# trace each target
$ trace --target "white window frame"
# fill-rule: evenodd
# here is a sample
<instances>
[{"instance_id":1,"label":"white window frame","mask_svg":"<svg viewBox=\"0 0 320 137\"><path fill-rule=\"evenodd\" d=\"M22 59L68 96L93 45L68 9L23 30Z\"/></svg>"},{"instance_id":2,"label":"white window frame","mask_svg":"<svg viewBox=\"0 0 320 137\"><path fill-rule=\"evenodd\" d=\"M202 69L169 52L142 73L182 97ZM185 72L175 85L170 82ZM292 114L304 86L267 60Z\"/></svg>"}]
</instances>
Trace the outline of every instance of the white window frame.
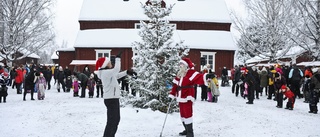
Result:
<instances>
[{"instance_id":1,"label":"white window frame","mask_svg":"<svg viewBox=\"0 0 320 137\"><path fill-rule=\"evenodd\" d=\"M140 29L141 28L141 24L139 23L135 23L134 26L135 29Z\"/></svg>"},{"instance_id":2,"label":"white window frame","mask_svg":"<svg viewBox=\"0 0 320 137\"><path fill-rule=\"evenodd\" d=\"M98 49L95 50L96 54L96 61L99 57L98 56L99 53L105 54L103 53L108 53L109 56L106 57L110 58L111 54L111 50L109 49L104 50Z\"/></svg>"},{"instance_id":3,"label":"white window frame","mask_svg":"<svg viewBox=\"0 0 320 137\"><path fill-rule=\"evenodd\" d=\"M205 54L207 56L206 61L206 65L209 64L211 65L211 68L212 72L215 72L215 56L216 52L201 52L200 50L201 56L202 57L204 57ZM212 64L209 63L209 56L212 56ZM201 70L203 70L204 66L205 65L201 65Z\"/></svg>"}]
</instances>

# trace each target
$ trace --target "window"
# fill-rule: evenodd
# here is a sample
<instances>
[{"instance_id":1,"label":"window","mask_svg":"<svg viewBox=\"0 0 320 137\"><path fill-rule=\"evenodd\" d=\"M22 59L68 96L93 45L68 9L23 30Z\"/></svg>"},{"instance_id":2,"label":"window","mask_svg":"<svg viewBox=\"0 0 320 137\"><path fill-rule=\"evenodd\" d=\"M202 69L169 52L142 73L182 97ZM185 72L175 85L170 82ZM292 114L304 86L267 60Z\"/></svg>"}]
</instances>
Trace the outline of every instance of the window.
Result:
<instances>
[{"instance_id":1,"label":"window","mask_svg":"<svg viewBox=\"0 0 320 137\"><path fill-rule=\"evenodd\" d=\"M140 29L141 28L141 24L139 23L135 23L134 26L135 29ZM175 29L178 27L176 26L178 25L174 24L169 23L170 26L171 24L171 28L172 26L174 30Z\"/></svg>"},{"instance_id":2,"label":"window","mask_svg":"<svg viewBox=\"0 0 320 137\"><path fill-rule=\"evenodd\" d=\"M206 64L210 64L210 68L214 73L215 71L215 56L216 52L199 52L201 53L201 57L204 57L206 60ZM204 66L201 66L201 70L202 70Z\"/></svg>"},{"instance_id":3,"label":"window","mask_svg":"<svg viewBox=\"0 0 320 137\"><path fill-rule=\"evenodd\" d=\"M134 28L136 29L140 29L141 28L141 24L139 23L135 23L134 26L135 24Z\"/></svg>"},{"instance_id":4,"label":"window","mask_svg":"<svg viewBox=\"0 0 320 137\"><path fill-rule=\"evenodd\" d=\"M96 52L96 60L101 57L106 57L110 58L110 54L111 50L95 50Z\"/></svg>"}]
</instances>

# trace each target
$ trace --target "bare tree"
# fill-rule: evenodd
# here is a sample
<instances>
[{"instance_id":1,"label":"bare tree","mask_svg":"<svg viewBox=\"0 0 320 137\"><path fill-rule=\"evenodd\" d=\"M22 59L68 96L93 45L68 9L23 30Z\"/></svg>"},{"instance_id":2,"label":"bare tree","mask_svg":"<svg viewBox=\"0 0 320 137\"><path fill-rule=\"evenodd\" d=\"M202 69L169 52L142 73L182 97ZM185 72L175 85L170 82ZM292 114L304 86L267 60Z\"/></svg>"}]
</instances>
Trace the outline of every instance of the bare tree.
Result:
<instances>
[{"instance_id":1,"label":"bare tree","mask_svg":"<svg viewBox=\"0 0 320 137\"><path fill-rule=\"evenodd\" d=\"M53 45L54 35L51 22L52 16L50 9L54 1L50 0L0 0L0 14L1 18L4 28L3 40L0 44L0 57L4 58L9 62L21 59L47 46ZM23 54L17 54L21 52Z\"/></svg>"},{"instance_id":2,"label":"bare tree","mask_svg":"<svg viewBox=\"0 0 320 137\"><path fill-rule=\"evenodd\" d=\"M233 15L232 17L234 21L235 28L240 32L241 36L241 41L238 42L238 44L245 44L245 46L241 46L238 48L245 47L240 51L244 52L248 52L247 54L251 56L258 56L263 59L268 59L270 63L275 61L283 56L289 51L291 47L289 36L287 34L289 28L285 25L291 22L290 17L292 10L291 6L287 0L243 0L245 5L248 13L248 17L246 19L242 19L237 16Z\"/></svg>"},{"instance_id":3,"label":"bare tree","mask_svg":"<svg viewBox=\"0 0 320 137\"><path fill-rule=\"evenodd\" d=\"M291 37L292 41L307 51L312 54L309 54L312 59L315 60L319 61L320 59L320 6L320 0L295 0L294 2L293 0L293 5L296 9L296 16L295 21L292 22L292 26L289 27L293 28L293 29Z\"/></svg>"}]
</instances>

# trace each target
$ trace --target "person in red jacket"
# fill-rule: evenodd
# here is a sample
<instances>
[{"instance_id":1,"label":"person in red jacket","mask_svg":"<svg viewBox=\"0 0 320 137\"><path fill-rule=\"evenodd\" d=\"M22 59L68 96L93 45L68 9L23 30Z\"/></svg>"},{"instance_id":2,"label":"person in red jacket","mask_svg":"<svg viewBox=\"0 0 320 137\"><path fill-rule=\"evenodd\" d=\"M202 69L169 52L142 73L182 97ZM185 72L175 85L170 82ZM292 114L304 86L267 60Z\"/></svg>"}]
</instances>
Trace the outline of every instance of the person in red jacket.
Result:
<instances>
[{"instance_id":1,"label":"person in red jacket","mask_svg":"<svg viewBox=\"0 0 320 137\"><path fill-rule=\"evenodd\" d=\"M16 74L15 81L17 90L17 94L22 94L21 87L22 84L24 80L24 76L22 68L23 66L22 65L20 66L16 69Z\"/></svg>"},{"instance_id":2,"label":"person in red jacket","mask_svg":"<svg viewBox=\"0 0 320 137\"><path fill-rule=\"evenodd\" d=\"M293 110L295 101L295 96L293 92L287 87L284 85L282 85L281 88L281 90L285 96L286 97L282 100L286 100L288 97L288 101L286 105L285 109Z\"/></svg>"},{"instance_id":3,"label":"person in red jacket","mask_svg":"<svg viewBox=\"0 0 320 137\"><path fill-rule=\"evenodd\" d=\"M185 129L183 132L179 133L179 135L185 135L188 137L192 137L194 136L193 129L193 103L195 99L194 85L196 84L203 85L208 85L207 80L207 73L200 73L195 70L194 71L194 66L192 62L189 58L183 58L179 63L179 70L176 76L173 81L173 87L169 95L169 97L173 99L176 98L176 99L179 104L180 113L181 119Z\"/></svg>"}]
</instances>

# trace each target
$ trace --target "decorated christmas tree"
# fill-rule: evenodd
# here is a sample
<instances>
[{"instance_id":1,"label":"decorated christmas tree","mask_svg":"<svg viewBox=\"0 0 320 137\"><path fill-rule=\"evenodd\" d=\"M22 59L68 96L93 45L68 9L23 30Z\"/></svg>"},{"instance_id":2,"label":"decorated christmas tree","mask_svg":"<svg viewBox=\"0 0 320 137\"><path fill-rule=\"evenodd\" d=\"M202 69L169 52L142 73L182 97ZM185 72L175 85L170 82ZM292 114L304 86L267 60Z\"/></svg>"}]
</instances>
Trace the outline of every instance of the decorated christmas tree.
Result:
<instances>
[{"instance_id":1,"label":"decorated christmas tree","mask_svg":"<svg viewBox=\"0 0 320 137\"><path fill-rule=\"evenodd\" d=\"M167 7L165 2L162 0L148 0L145 4L141 4L145 14L149 19L149 21L140 21L141 27L139 34L142 38L142 42L133 42L133 50L135 54L133 57L134 66L133 68L137 74L137 78L133 81L131 81L132 87L137 92L141 95L134 103L133 101L134 106L145 108L151 108L154 110L159 110L166 113L169 102L168 94L171 90L170 88L172 81L176 74L178 70L178 64L182 57L187 55L189 51L188 46L183 45L183 41L179 40L179 42L175 43L172 38L174 32L177 33L174 24L170 24L166 18L171 12L174 5ZM173 105L172 109L175 111L177 105Z\"/></svg>"}]
</instances>

